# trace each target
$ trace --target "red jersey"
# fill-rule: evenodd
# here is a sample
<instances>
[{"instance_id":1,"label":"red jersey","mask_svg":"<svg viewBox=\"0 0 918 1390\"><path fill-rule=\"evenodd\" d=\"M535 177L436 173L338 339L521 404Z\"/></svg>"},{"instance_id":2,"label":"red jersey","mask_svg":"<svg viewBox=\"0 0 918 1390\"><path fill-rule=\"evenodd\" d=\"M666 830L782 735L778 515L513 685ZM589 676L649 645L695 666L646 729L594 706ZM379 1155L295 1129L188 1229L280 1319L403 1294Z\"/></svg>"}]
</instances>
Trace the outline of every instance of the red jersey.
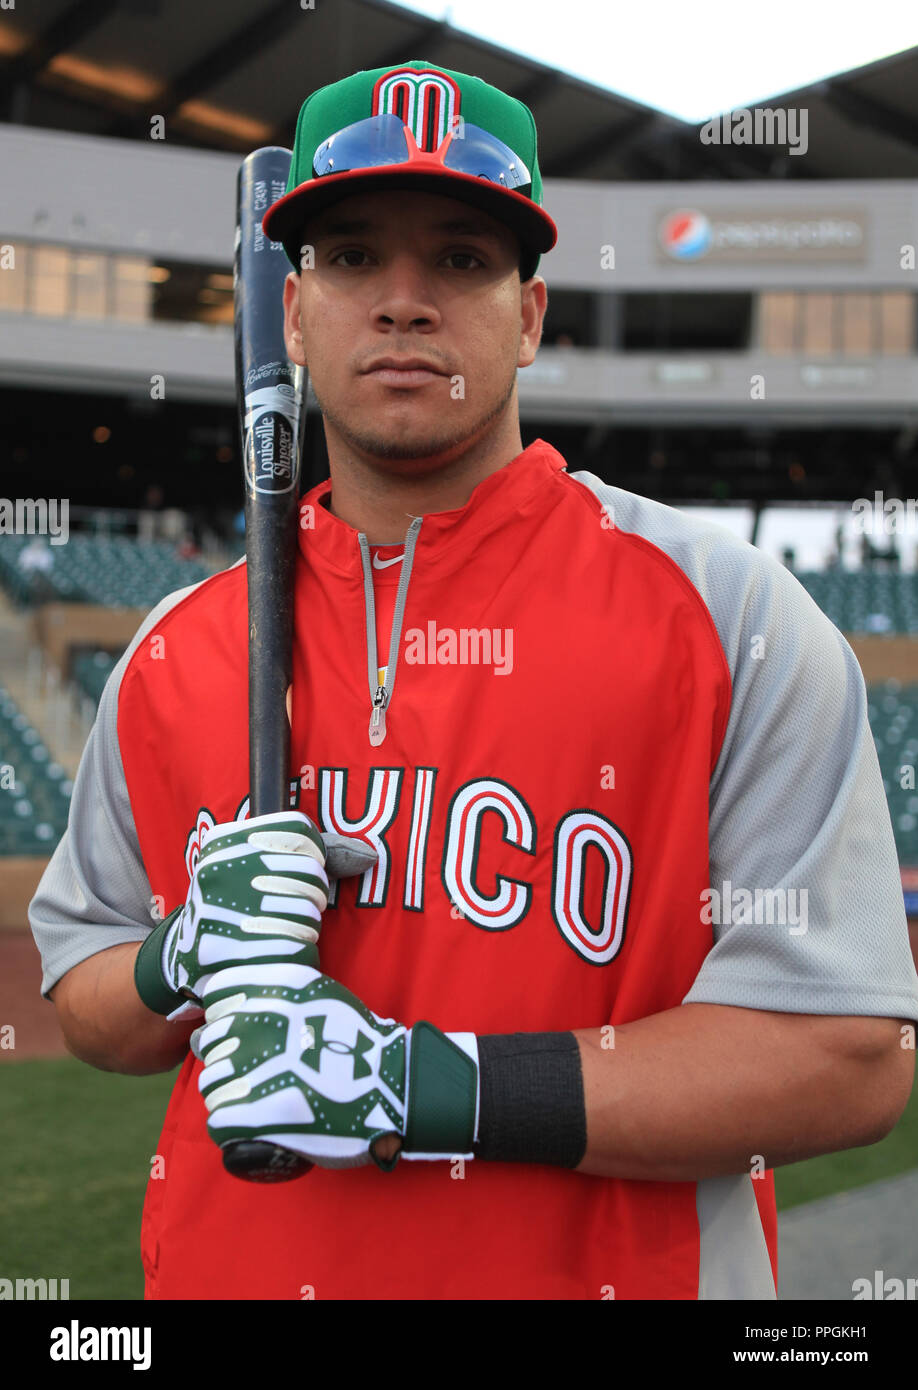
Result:
<instances>
[{"instance_id":1,"label":"red jersey","mask_svg":"<svg viewBox=\"0 0 918 1390\"><path fill-rule=\"evenodd\" d=\"M368 570L366 539L326 509L328 481L302 499L296 581L290 800L324 828L361 837L379 853L376 867L338 885L322 922L320 965L381 1016L409 1025L426 1018L445 1032L508 1033L615 1027L690 1000L817 1012L883 1012L883 1000L916 1011L891 901L889 960L878 945L879 982L871 994L844 959L806 994L795 959L777 954L753 926L720 931L699 908L715 870L748 868L753 855L786 853L778 816L773 839L749 835L745 795L753 765L761 767L761 796L780 799L798 775L797 753L770 747L779 719L743 719L763 690L736 635L801 607L798 662L842 660L841 638L782 567L720 530L566 470L561 454L540 439L476 487L464 507L423 517L416 529L383 742L369 739L375 668L386 666L393 601L405 565L387 548ZM615 1299L775 1298L776 1224L771 1173L688 1182L617 1180L539 1164L400 1162L395 1169L319 1170L280 1186L250 1185L225 1173L196 1084L201 1064L189 1053L175 1083L158 1148L165 1176L148 1181L141 1245L149 1298L374 1299ZM207 827L247 814L246 572L242 563L161 604L123 659L99 715L116 722L125 804L107 817L132 822L144 874L166 913L183 901ZM820 700L784 666L783 701L820 736ZM806 841L822 856L820 824L801 808L788 863ZM372 574L381 647L375 664L366 590ZM92 901L93 921L115 923L114 908ZM852 823L862 845L865 819L855 808ZM833 855L845 827L831 823Z\"/></svg>"}]
</instances>

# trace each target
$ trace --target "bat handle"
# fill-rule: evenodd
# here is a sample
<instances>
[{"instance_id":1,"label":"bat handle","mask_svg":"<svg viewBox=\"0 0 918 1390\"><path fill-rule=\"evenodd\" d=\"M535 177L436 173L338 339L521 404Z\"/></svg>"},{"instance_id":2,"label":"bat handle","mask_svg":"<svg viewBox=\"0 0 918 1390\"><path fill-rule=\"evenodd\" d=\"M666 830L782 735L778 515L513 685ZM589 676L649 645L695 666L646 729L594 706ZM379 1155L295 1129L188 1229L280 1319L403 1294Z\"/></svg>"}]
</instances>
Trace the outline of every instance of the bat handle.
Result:
<instances>
[{"instance_id":1,"label":"bat handle","mask_svg":"<svg viewBox=\"0 0 918 1390\"><path fill-rule=\"evenodd\" d=\"M228 1140L222 1147L223 1161L225 1171L238 1178L259 1183L277 1183L291 1180L304 1175L311 1170L314 1165L302 1155L266 1141L245 1139Z\"/></svg>"},{"instance_id":2,"label":"bat handle","mask_svg":"<svg viewBox=\"0 0 918 1390\"><path fill-rule=\"evenodd\" d=\"M314 1165L302 1155L290 1149L279 1146L269 1141L241 1138L228 1141L221 1146L224 1169L234 1177L256 1183L267 1184L289 1181L301 1177L310 1171Z\"/></svg>"}]
</instances>

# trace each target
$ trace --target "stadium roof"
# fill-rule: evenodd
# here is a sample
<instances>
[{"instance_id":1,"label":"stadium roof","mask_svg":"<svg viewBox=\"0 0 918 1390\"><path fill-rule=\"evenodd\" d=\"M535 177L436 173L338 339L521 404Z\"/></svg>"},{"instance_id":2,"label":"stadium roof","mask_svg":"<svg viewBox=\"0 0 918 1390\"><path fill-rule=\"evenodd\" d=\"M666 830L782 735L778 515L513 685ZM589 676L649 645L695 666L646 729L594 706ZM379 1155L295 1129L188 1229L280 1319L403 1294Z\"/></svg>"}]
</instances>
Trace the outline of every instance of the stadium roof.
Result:
<instances>
[{"instance_id":1,"label":"stadium roof","mask_svg":"<svg viewBox=\"0 0 918 1390\"><path fill-rule=\"evenodd\" d=\"M292 0L222 0L191 4L186 0L32 0L4 13L0 37L0 91L4 92L2 118L13 123L125 138L148 139L153 115L166 118L166 138L176 143L243 153L265 143L291 144L299 106L311 90L358 70L423 58L457 70L472 72L517 96L533 110L538 125L543 176L601 180L918 177L918 47L771 100L767 105L808 109L808 148L804 158L791 155L786 147L703 144L694 126L460 31L443 19L428 19L386 0L338 0L306 10Z\"/></svg>"}]
</instances>

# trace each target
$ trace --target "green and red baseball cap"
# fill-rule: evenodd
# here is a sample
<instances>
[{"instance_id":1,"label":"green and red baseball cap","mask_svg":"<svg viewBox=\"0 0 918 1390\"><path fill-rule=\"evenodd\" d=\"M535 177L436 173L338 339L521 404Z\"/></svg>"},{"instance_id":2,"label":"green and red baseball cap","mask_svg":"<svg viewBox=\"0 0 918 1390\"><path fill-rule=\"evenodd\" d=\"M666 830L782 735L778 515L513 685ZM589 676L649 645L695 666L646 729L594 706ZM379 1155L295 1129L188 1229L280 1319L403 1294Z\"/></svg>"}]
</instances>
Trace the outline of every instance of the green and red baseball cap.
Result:
<instances>
[{"instance_id":1,"label":"green and red baseball cap","mask_svg":"<svg viewBox=\"0 0 918 1390\"><path fill-rule=\"evenodd\" d=\"M300 268L302 234L307 218L351 193L403 187L442 193L481 208L516 231L521 244L521 280L535 274L541 254L555 246L558 228L543 208L535 122L529 107L478 77L435 66L425 60L413 59L396 66L365 70L311 93L299 112L286 193L267 210L262 225L270 240L282 243L294 269Z\"/></svg>"}]
</instances>

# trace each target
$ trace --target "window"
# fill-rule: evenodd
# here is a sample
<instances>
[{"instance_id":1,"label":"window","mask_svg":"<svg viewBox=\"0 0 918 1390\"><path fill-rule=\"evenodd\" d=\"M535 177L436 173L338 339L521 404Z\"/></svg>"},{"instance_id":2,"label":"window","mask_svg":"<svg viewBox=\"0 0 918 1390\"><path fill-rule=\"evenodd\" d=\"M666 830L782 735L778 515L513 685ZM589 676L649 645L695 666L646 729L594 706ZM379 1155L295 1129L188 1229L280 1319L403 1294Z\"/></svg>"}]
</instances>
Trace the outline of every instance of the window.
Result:
<instances>
[{"instance_id":1,"label":"window","mask_svg":"<svg viewBox=\"0 0 918 1390\"><path fill-rule=\"evenodd\" d=\"M79 251L73 257L71 268L73 279L73 298L72 311L74 316L82 318L104 319L108 312L108 280L109 256Z\"/></svg>"},{"instance_id":2,"label":"window","mask_svg":"<svg viewBox=\"0 0 918 1390\"><path fill-rule=\"evenodd\" d=\"M29 246L4 241L0 237L0 255L2 259L3 267L0 271L0 311L21 312L25 311L27 302Z\"/></svg>"},{"instance_id":3,"label":"window","mask_svg":"<svg viewBox=\"0 0 918 1390\"><path fill-rule=\"evenodd\" d=\"M800 309L800 321L799 344L800 351L807 356L831 355L836 349L836 338L833 321L834 317L835 298L832 294L816 292L799 295Z\"/></svg>"},{"instance_id":4,"label":"window","mask_svg":"<svg viewBox=\"0 0 918 1390\"><path fill-rule=\"evenodd\" d=\"M34 314L64 317L69 311L70 289L70 263L72 253L65 248L50 246L35 246L32 250L29 283L29 307Z\"/></svg>"},{"instance_id":5,"label":"window","mask_svg":"<svg viewBox=\"0 0 918 1390\"><path fill-rule=\"evenodd\" d=\"M623 346L626 351L704 351L743 350L748 347L753 297L750 293L698 292L648 293L636 292L623 295Z\"/></svg>"},{"instance_id":6,"label":"window","mask_svg":"<svg viewBox=\"0 0 918 1390\"><path fill-rule=\"evenodd\" d=\"M759 335L760 345L765 351L777 355L791 354L797 351L797 317L798 297L795 293L770 292L761 295L759 301Z\"/></svg>"},{"instance_id":7,"label":"window","mask_svg":"<svg viewBox=\"0 0 918 1390\"><path fill-rule=\"evenodd\" d=\"M808 357L831 356L873 357L910 355L914 352L916 339L915 296L908 292L800 292L768 291L759 296L758 330L759 346L773 355L801 354Z\"/></svg>"},{"instance_id":8,"label":"window","mask_svg":"<svg viewBox=\"0 0 918 1390\"><path fill-rule=\"evenodd\" d=\"M907 292L896 291L878 294L880 349L884 355L909 355L914 352L916 339L915 312L915 296Z\"/></svg>"},{"instance_id":9,"label":"window","mask_svg":"<svg viewBox=\"0 0 918 1390\"><path fill-rule=\"evenodd\" d=\"M144 258L127 256L116 256L111 258L112 283L111 314L117 319L129 321L142 321L151 318L152 289L150 278L150 262Z\"/></svg>"}]
</instances>

